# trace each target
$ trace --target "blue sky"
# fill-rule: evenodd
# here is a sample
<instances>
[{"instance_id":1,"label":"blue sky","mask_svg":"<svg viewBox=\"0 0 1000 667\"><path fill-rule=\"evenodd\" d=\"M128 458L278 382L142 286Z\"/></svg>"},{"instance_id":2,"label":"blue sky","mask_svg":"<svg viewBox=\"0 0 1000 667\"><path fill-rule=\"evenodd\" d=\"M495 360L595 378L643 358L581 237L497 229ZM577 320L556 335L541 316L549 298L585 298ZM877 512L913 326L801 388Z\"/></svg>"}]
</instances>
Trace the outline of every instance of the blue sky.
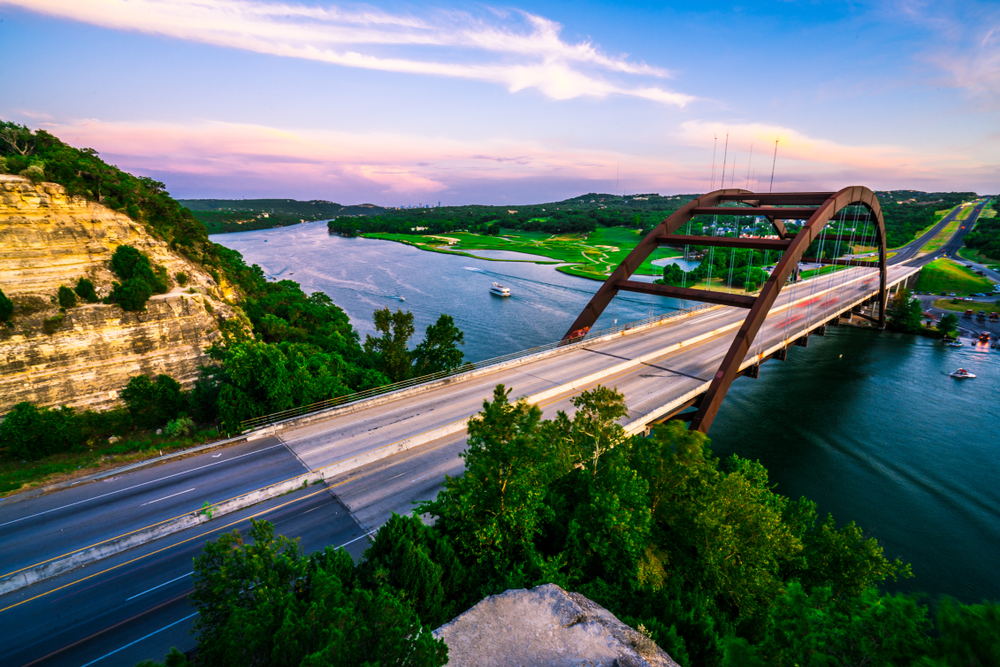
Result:
<instances>
[{"instance_id":1,"label":"blue sky","mask_svg":"<svg viewBox=\"0 0 1000 667\"><path fill-rule=\"evenodd\" d=\"M774 142L778 140L775 190L835 189L856 183L879 188L1000 192L1000 5L974 2L780 2L700 4L572 2L408 4L396 3L346 4L259 0L0 0L0 117L50 131L74 145L92 147L123 169L156 177L177 197L296 197L391 205L538 202L598 191L681 193L705 191L712 186L713 145L718 187L726 153L726 184L768 188Z\"/></svg>"}]
</instances>

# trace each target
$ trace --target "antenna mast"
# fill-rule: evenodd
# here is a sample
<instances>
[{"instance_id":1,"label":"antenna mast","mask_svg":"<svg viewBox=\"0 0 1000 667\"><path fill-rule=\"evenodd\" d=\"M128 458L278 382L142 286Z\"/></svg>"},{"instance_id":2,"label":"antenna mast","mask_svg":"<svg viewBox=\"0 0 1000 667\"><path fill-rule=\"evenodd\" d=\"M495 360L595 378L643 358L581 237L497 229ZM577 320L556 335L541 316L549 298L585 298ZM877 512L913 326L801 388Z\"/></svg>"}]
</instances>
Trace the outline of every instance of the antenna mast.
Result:
<instances>
[{"instance_id":1,"label":"antenna mast","mask_svg":"<svg viewBox=\"0 0 1000 667\"><path fill-rule=\"evenodd\" d=\"M775 142L774 156L773 158L771 179L770 183L769 192L773 191L773 184L774 174L776 162L776 156L778 144L778 139L776 139Z\"/></svg>"}]
</instances>

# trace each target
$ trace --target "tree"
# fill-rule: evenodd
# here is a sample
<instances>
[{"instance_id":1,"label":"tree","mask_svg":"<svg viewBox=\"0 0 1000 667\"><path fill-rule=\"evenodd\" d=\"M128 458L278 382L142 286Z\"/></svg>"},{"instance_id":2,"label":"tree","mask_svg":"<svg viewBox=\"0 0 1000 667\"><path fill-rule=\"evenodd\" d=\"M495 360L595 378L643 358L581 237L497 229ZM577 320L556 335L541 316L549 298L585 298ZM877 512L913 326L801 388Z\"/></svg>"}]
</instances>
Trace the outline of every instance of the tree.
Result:
<instances>
[{"instance_id":1,"label":"tree","mask_svg":"<svg viewBox=\"0 0 1000 667\"><path fill-rule=\"evenodd\" d=\"M912 298L909 290L905 288L899 288L887 307L887 326L894 330L909 333L914 333L920 330L922 322L922 306L919 299Z\"/></svg>"},{"instance_id":2,"label":"tree","mask_svg":"<svg viewBox=\"0 0 1000 667\"><path fill-rule=\"evenodd\" d=\"M124 244L116 248L111 260L111 268L123 282L114 282L108 301L119 304L125 311L136 311L143 310L148 299L155 293L166 293L169 289L166 273L164 267L153 267L146 255L130 245Z\"/></svg>"},{"instance_id":3,"label":"tree","mask_svg":"<svg viewBox=\"0 0 1000 667\"><path fill-rule=\"evenodd\" d=\"M946 336L951 336L957 331L959 319L954 313L947 313L940 320L937 328Z\"/></svg>"},{"instance_id":4,"label":"tree","mask_svg":"<svg viewBox=\"0 0 1000 667\"><path fill-rule=\"evenodd\" d=\"M13 303L3 292L0 288L0 323L9 324L10 317L15 309Z\"/></svg>"},{"instance_id":5,"label":"tree","mask_svg":"<svg viewBox=\"0 0 1000 667\"><path fill-rule=\"evenodd\" d=\"M58 301L61 308L71 308L76 306L76 296L72 289L60 285L58 292Z\"/></svg>"},{"instance_id":6,"label":"tree","mask_svg":"<svg viewBox=\"0 0 1000 667\"><path fill-rule=\"evenodd\" d=\"M493 401L484 401L483 410L468 422L467 450L461 454L467 468L461 477L447 478L445 487L435 500L421 505L420 510L437 518L436 526L449 538L464 561L479 568L485 580L501 576L517 565L532 561L535 555L534 539L550 513L544 505L545 487L554 475L551 440L542 436L540 427L541 409L522 401L510 404L509 391L502 384L494 388Z\"/></svg>"},{"instance_id":7,"label":"tree","mask_svg":"<svg viewBox=\"0 0 1000 667\"><path fill-rule=\"evenodd\" d=\"M187 401L178 382L162 373L153 380L144 375L132 377L121 393L121 397L133 419L133 423L140 428L152 429L162 426L179 415L187 406Z\"/></svg>"},{"instance_id":8,"label":"tree","mask_svg":"<svg viewBox=\"0 0 1000 667\"><path fill-rule=\"evenodd\" d=\"M99 299L92 281L86 278L79 278L77 285L73 288L76 295L90 303L95 303L99 301Z\"/></svg>"},{"instance_id":9,"label":"tree","mask_svg":"<svg viewBox=\"0 0 1000 667\"><path fill-rule=\"evenodd\" d=\"M400 309L393 313L387 307L374 312L374 322L377 332L381 334L379 339L367 334L363 349L373 358L374 367L386 374L393 383L408 379L412 373L410 353L406 347L414 332L413 315Z\"/></svg>"},{"instance_id":10,"label":"tree","mask_svg":"<svg viewBox=\"0 0 1000 667\"><path fill-rule=\"evenodd\" d=\"M352 559L346 551L329 549L307 558L295 540L275 535L271 524L252 519L249 544L235 531L207 544L195 561L195 590L191 597L200 614L195 626L199 634L199 663L208 667L262 664L279 666L370 665L409 667L439 667L447 662L447 647L424 627L408 602L388 588L365 589L357 579Z\"/></svg>"},{"instance_id":11,"label":"tree","mask_svg":"<svg viewBox=\"0 0 1000 667\"><path fill-rule=\"evenodd\" d=\"M66 450L76 444L80 432L74 426L75 413L72 408L64 407L57 409L36 406L28 402L22 402L15 405L0 424L0 446L5 446L10 456L25 459L36 459Z\"/></svg>"},{"instance_id":12,"label":"tree","mask_svg":"<svg viewBox=\"0 0 1000 667\"><path fill-rule=\"evenodd\" d=\"M453 319L450 315L442 314L435 323L427 327L424 340L416 346L412 354L413 362L413 375L417 377L433 373L451 371L461 366L464 356L457 345L464 345L464 334L454 323Z\"/></svg>"},{"instance_id":13,"label":"tree","mask_svg":"<svg viewBox=\"0 0 1000 667\"><path fill-rule=\"evenodd\" d=\"M675 262L664 266L663 274L662 278L654 281L658 283L674 286L681 286L684 281L684 272Z\"/></svg>"}]
</instances>

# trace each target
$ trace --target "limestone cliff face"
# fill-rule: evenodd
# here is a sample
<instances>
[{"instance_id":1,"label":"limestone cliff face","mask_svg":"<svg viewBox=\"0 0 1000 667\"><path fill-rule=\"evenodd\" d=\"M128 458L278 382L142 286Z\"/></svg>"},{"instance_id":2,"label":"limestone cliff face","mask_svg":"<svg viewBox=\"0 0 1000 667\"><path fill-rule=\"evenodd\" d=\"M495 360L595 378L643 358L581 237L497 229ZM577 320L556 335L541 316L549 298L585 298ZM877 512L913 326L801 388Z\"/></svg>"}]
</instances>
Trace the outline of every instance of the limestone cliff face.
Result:
<instances>
[{"instance_id":1,"label":"limestone cliff face","mask_svg":"<svg viewBox=\"0 0 1000 667\"><path fill-rule=\"evenodd\" d=\"M0 175L0 289L17 305L11 327L0 327L0 416L18 402L27 401L49 406L68 405L80 408L104 409L118 403L117 393L133 375L165 373L188 386L197 376L197 368L209 362L203 351L220 337L218 322L235 314L224 299L223 289L205 271L171 249L125 215L77 197L68 197L61 186L46 183L35 186L21 177ZM144 312L126 312L116 305L86 304L66 310L63 320L49 333L44 332L44 320L60 315L58 305L52 300L61 284L72 288L82 276L92 280L101 296L108 294L115 278L109 268L112 253L121 244L129 244L146 253L154 264L166 266L174 287L169 294L153 296ZM189 282L181 289L173 279L179 271L186 274Z\"/></svg>"}]
</instances>

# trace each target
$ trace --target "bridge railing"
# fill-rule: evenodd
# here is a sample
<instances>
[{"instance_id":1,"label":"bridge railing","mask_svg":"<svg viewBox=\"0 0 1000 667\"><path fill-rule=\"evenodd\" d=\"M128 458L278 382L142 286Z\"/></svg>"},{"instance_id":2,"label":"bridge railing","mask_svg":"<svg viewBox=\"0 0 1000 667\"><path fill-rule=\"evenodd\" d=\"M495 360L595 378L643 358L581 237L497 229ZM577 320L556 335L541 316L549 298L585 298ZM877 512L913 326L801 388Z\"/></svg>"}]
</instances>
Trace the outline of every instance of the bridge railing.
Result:
<instances>
[{"instance_id":1,"label":"bridge railing","mask_svg":"<svg viewBox=\"0 0 1000 667\"><path fill-rule=\"evenodd\" d=\"M346 395L245 420L240 425L242 433L273 423L361 401L443 379L489 368L548 351L560 347L569 349L602 337L653 324L685 315L711 307L711 304L699 304L692 307L650 317L597 331L591 331L586 335L567 342L562 340L500 356L480 361L466 363L450 371L442 371Z\"/></svg>"}]
</instances>

